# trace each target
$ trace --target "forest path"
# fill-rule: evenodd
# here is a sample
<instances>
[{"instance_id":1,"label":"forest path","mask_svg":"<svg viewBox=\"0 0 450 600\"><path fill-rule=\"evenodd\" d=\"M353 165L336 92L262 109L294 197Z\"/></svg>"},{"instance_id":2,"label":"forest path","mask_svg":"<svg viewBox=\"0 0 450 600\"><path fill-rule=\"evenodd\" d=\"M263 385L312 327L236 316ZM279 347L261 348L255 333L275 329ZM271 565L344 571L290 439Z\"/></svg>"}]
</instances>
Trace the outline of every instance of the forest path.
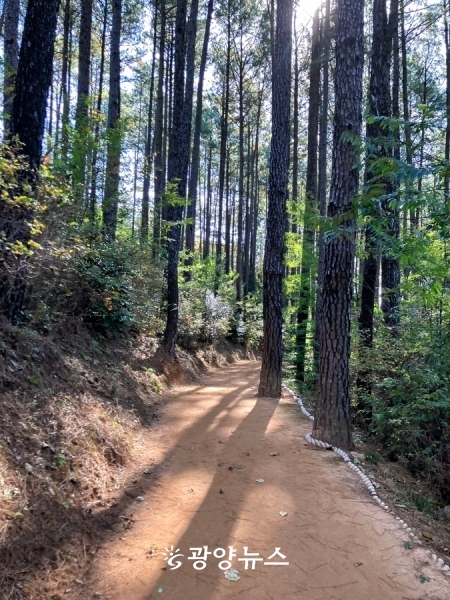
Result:
<instances>
[{"instance_id":1,"label":"forest path","mask_svg":"<svg viewBox=\"0 0 450 600\"><path fill-rule=\"evenodd\" d=\"M155 452L147 464L152 467L151 481L143 500L134 504L134 528L115 535L101 548L91 569L89 590L83 590L83 598L96 597L113 600L216 600L239 598L251 600L410 600L442 600L450 598L450 584L441 573L426 564L426 553L423 548L405 549L402 545L408 538L393 517L373 503L360 479L333 453L306 446L303 437L311 428L288 393L280 401L256 398L260 363L254 361L242 361L211 373L200 385L185 386L166 394L160 421L150 433L155 442ZM206 568L196 571L190 548L208 546L208 551L232 547L237 551L232 563L242 576L238 582L228 581L217 564L223 559L208 554ZM182 554L180 567L172 571L164 558L165 549L172 546ZM264 565L277 546L289 566ZM264 559L245 569L244 546ZM276 555L271 561L284 561Z\"/></svg>"}]
</instances>

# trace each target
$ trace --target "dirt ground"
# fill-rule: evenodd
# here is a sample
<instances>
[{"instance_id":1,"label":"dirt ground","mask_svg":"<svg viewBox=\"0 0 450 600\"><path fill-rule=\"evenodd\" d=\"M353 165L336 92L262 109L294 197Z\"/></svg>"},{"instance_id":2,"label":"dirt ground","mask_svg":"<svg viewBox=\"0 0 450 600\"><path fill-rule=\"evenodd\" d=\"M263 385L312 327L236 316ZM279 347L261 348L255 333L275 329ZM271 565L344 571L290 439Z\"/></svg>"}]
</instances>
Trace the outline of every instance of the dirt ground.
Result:
<instances>
[{"instance_id":1,"label":"dirt ground","mask_svg":"<svg viewBox=\"0 0 450 600\"><path fill-rule=\"evenodd\" d=\"M425 548L413 547L393 516L375 505L358 477L335 454L307 446L303 439L310 426L288 393L279 401L256 398L259 369L258 361L241 361L212 373L199 384L180 387L165 395L160 422L153 428L154 448L139 482L144 492L133 504L132 515L125 515L122 523L94 556L88 576L65 596L76 599L96 597L111 600L218 600L235 598L262 600L294 599L313 600L445 600L450 598L450 581L429 562ZM228 581L224 575L228 553L234 554L231 566L241 574L239 581ZM192 559L193 549L206 547L208 552L206 567ZM167 555L171 547L178 556L170 565ZM256 562L241 560L252 553ZM268 562L285 562L289 565L269 565Z\"/></svg>"}]
</instances>

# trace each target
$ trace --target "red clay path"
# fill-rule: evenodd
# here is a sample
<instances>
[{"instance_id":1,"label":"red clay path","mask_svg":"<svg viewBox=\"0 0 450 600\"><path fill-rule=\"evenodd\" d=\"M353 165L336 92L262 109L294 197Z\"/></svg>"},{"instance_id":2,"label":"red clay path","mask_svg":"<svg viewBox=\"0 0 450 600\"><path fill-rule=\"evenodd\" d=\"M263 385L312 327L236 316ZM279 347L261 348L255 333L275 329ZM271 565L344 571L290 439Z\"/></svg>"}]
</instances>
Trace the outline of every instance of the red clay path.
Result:
<instances>
[{"instance_id":1,"label":"red clay path","mask_svg":"<svg viewBox=\"0 0 450 600\"><path fill-rule=\"evenodd\" d=\"M178 388L165 396L162 417L150 434L154 437L154 453L146 461L151 474L141 474L150 480L145 494L133 506L135 522L133 528L116 534L100 550L90 572L90 582L79 597L115 600L219 600L236 598L247 600L444 600L450 599L450 581L435 567L428 564L425 548L404 548L408 537L399 527L394 517L375 505L358 477L333 453L306 446L304 436L311 426L287 393L280 401L257 398L256 393L260 364L255 361L241 361L211 373L201 384ZM221 555L235 552L231 565L241 573L238 582L225 579ZM192 549L208 546L206 568L195 569ZM181 567L172 570L165 557L165 549L179 549ZM244 562L245 550L261 560ZM267 562L286 562L290 565L268 565ZM278 547L280 552L269 560Z\"/></svg>"}]
</instances>

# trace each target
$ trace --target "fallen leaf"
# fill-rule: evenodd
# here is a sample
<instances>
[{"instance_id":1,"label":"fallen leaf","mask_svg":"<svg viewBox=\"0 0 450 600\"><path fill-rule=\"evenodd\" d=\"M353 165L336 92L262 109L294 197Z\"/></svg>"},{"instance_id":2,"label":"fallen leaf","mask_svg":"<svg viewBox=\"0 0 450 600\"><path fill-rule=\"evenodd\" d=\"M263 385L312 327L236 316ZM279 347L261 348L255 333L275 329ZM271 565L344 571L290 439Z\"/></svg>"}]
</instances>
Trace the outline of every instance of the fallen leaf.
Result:
<instances>
[{"instance_id":1,"label":"fallen leaf","mask_svg":"<svg viewBox=\"0 0 450 600\"><path fill-rule=\"evenodd\" d=\"M433 539L433 537L431 533L427 531L423 531L422 534L423 537L428 540L432 541Z\"/></svg>"}]
</instances>

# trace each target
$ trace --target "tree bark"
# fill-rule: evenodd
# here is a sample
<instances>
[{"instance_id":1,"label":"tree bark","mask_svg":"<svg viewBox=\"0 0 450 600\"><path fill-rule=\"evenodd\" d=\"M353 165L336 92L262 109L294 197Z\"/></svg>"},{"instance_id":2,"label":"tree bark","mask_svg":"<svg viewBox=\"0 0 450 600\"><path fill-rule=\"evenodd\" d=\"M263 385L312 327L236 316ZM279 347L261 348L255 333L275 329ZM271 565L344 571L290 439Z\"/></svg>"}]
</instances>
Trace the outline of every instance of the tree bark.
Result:
<instances>
[{"instance_id":1,"label":"tree bark","mask_svg":"<svg viewBox=\"0 0 450 600\"><path fill-rule=\"evenodd\" d=\"M84 125L86 125L86 121L88 114L88 101L90 94L90 78L91 56L92 15L93 13L93 0L81 0L80 30L79 35L78 77L78 86L77 91L78 95L75 122L76 129L80 129Z\"/></svg>"},{"instance_id":2,"label":"tree bark","mask_svg":"<svg viewBox=\"0 0 450 600\"><path fill-rule=\"evenodd\" d=\"M103 212L103 234L106 241L114 241L116 236L118 210L121 140L120 123L120 48L122 21L122 0L113 0L112 9L110 68L108 114L107 127L108 131L106 171L105 180L105 188L102 208Z\"/></svg>"},{"instance_id":3,"label":"tree bark","mask_svg":"<svg viewBox=\"0 0 450 600\"><path fill-rule=\"evenodd\" d=\"M186 33L187 0L178 0L177 5L175 32L175 47L174 94L172 117L172 129L169 149L168 172L168 181L173 184L178 196L178 201L170 203L167 210L169 225L167 248L168 255L167 276L167 319L164 334L164 348L168 354L175 355L175 346L178 333L179 299L178 276L178 262L181 232L181 222L183 211L183 202L186 196L186 189L189 153L189 137L191 114L187 114L186 105L184 73L185 75Z\"/></svg>"},{"instance_id":4,"label":"tree bark","mask_svg":"<svg viewBox=\"0 0 450 600\"><path fill-rule=\"evenodd\" d=\"M150 184L153 156L152 128L153 114L154 79L156 59L158 2L155 5L153 40L152 49L152 61L150 81L149 100L147 115L147 129L145 138L144 159L143 188L141 212L141 218L140 239L142 245L148 243L149 225L150 186Z\"/></svg>"},{"instance_id":5,"label":"tree bark","mask_svg":"<svg viewBox=\"0 0 450 600\"><path fill-rule=\"evenodd\" d=\"M400 315L400 269L397 249L400 230L399 212L397 208L391 208L390 200L384 199L382 203L382 220L385 225L387 244L382 249L381 265L382 279L382 301L381 306L385 323L390 329L392 336L397 337L399 333ZM399 117L399 65L398 42L398 0L391 0L388 33L392 50L393 66L393 92L391 112L394 117ZM399 158L399 149L396 132L389 131L389 155ZM386 190L392 194L396 192L396 184L390 180Z\"/></svg>"},{"instance_id":6,"label":"tree bark","mask_svg":"<svg viewBox=\"0 0 450 600\"><path fill-rule=\"evenodd\" d=\"M154 259L159 255L161 243L162 194L165 186L165 166L163 140L164 132L164 96L165 62L166 26L166 9L165 0L160 0L159 6L160 16L160 32L157 94L155 117L154 144L154 206L153 229L152 255Z\"/></svg>"},{"instance_id":7,"label":"tree bark","mask_svg":"<svg viewBox=\"0 0 450 600\"><path fill-rule=\"evenodd\" d=\"M37 174L41 161L47 104L47 98L52 79L54 46L59 5L59 0L29 0L25 20L17 72L15 94L13 101L10 126L10 137L17 136L22 145L18 151L24 158L28 168L19 174L17 196L31 196L36 188ZM12 207L4 200L0 200L0 310L0 316L5 316L12 324L17 325L20 321L26 286L26 255L16 254L10 249L12 244L18 242L27 245L31 238L31 229L34 215L33 210L19 201Z\"/></svg>"},{"instance_id":8,"label":"tree bark","mask_svg":"<svg viewBox=\"0 0 450 600\"><path fill-rule=\"evenodd\" d=\"M324 218L327 214L327 149L328 127L329 91L329 66L330 44L330 0L326 0L325 13L323 26L321 46L323 54L322 79L322 102L320 120L320 130L318 168L318 191L319 211L320 217ZM316 301L314 357L315 371L318 374L319 366L320 338L321 314L321 296L323 283L324 269L324 231L322 225L319 230L318 250L318 280Z\"/></svg>"},{"instance_id":9,"label":"tree bark","mask_svg":"<svg viewBox=\"0 0 450 600\"><path fill-rule=\"evenodd\" d=\"M275 56L272 66L272 131L268 191L268 214L263 277L263 316L264 324L262 365L258 395L279 398L281 394L282 372L282 292L283 262L285 247L284 235L288 176L288 163L290 136L291 63L292 51L292 21L293 5L292 0L279 0L276 19Z\"/></svg>"},{"instance_id":10,"label":"tree bark","mask_svg":"<svg viewBox=\"0 0 450 600\"><path fill-rule=\"evenodd\" d=\"M391 116L390 80L390 69L392 38L389 26L387 13L386 0L373 0L373 28L369 91L369 107L370 115L377 118ZM361 296L361 308L359 318L360 347L362 351L372 348L373 342L373 321L378 270L378 263L379 241L374 224L370 222L365 229L365 255ZM373 176L370 167L370 160L388 156L389 152L386 142L386 131L379 120L367 124L367 136L369 152L368 165L366 172L366 179L369 184ZM365 367L358 373L357 387L367 396L371 393L371 379L370 370ZM374 200L374 205L369 210L369 218L377 220L380 212ZM389 193L390 181L382 180L384 188L383 193Z\"/></svg>"},{"instance_id":11,"label":"tree bark","mask_svg":"<svg viewBox=\"0 0 450 600\"><path fill-rule=\"evenodd\" d=\"M213 8L213 0L209 0L207 10L207 14L200 66L198 79L197 94L197 103L195 119L192 155L188 191L188 198L189 202L187 210L187 218L185 244L186 249L190 254L194 252L195 248L196 213L197 193L200 159L200 146L203 100L203 89L207 58ZM192 264L192 256L188 256L187 264ZM190 273L188 272L185 278L190 279Z\"/></svg>"},{"instance_id":12,"label":"tree bark","mask_svg":"<svg viewBox=\"0 0 450 600\"><path fill-rule=\"evenodd\" d=\"M358 190L359 175L357 166L361 132L362 110L362 87L364 52L364 0L337 0L337 24L335 82L335 107L332 170L328 216L339 222L338 234L326 240L324 256L324 278L322 294L318 395L313 431L314 437L339 447L352 448L350 421L349 380L350 336L350 319L355 247L355 219L346 215L354 212L352 201Z\"/></svg>"},{"instance_id":13,"label":"tree bark","mask_svg":"<svg viewBox=\"0 0 450 600\"><path fill-rule=\"evenodd\" d=\"M89 129L88 116L88 105L90 93L91 42L92 28L93 0L81 0L81 9L78 54L78 77L77 100L75 119L75 128L77 133L75 147L74 182L78 187L75 191L75 196L80 204L85 196L86 172L86 166L88 147L87 138Z\"/></svg>"},{"instance_id":14,"label":"tree bark","mask_svg":"<svg viewBox=\"0 0 450 600\"><path fill-rule=\"evenodd\" d=\"M17 72L19 55L18 34L20 10L20 0L5 0L4 5L4 43L3 47L4 57L4 63L3 67L4 73L3 106L4 138L8 138L8 133L10 129L10 116L15 90L15 81Z\"/></svg>"},{"instance_id":15,"label":"tree bark","mask_svg":"<svg viewBox=\"0 0 450 600\"><path fill-rule=\"evenodd\" d=\"M63 161L67 162L68 156L68 148L69 138L68 134L69 120L69 111L70 107L69 102L70 61L71 45L71 31L72 13L70 0L65 0L64 6L63 27L63 48L61 82L62 113L61 120L61 127L62 131L61 140L61 154Z\"/></svg>"},{"instance_id":16,"label":"tree bark","mask_svg":"<svg viewBox=\"0 0 450 600\"><path fill-rule=\"evenodd\" d=\"M95 218L97 198L98 163L98 150L100 134L100 118L97 117L94 132L94 146L92 158L91 175L91 183L89 209L89 216L91 223L95 223ZM105 64L106 31L107 27L108 7L108 0L104 0L101 44L98 91L96 107L98 117L101 113L103 93L103 84Z\"/></svg>"},{"instance_id":17,"label":"tree bark","mask_svg":"<svg viewBox=\"0 0 450 600\"><path fill-rule=\"evenodd\" d=\"M300 381L305 382L306 336L311 298L311 264L313 260L314 236L314 231L311 226L310 221L317 208L317 161L320 95L320 53L319 30L319 9L314 13L311 51L308 124L308 138L307 161L305 205L302 247L302 262L300 282L300 296L297 314L296 353L296 378Z\"/></svg>"}]
</instances>

